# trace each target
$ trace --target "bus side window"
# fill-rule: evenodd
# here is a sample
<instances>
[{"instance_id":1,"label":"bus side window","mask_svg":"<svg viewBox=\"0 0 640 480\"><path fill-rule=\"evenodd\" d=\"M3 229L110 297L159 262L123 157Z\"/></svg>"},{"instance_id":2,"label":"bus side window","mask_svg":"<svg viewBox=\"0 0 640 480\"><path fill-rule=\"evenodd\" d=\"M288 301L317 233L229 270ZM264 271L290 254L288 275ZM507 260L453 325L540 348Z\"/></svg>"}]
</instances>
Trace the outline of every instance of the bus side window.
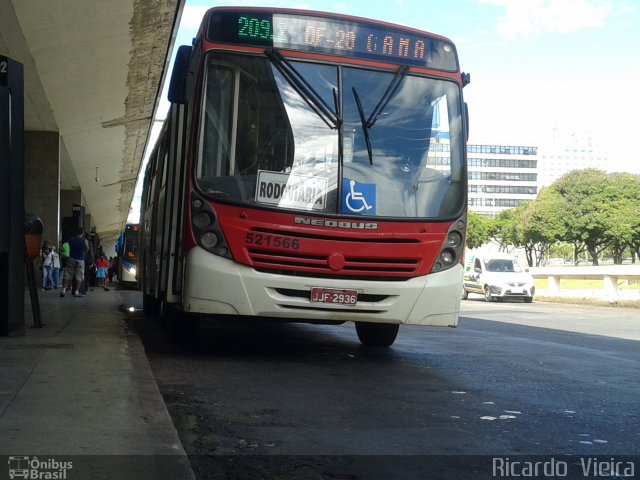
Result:
<instances>
[{"instance_id":1,"label":"bus side window","mask_svg":"<svg viewBox=\"0 0 640 480\"><path fill-rule=\"evenodd\" d=\"M231 174L257 174L258 153L259 127L262 128L261 113L261 99L254 80L246 75L241 75L238 111L238 122L236 146L236 171Z\"/></svg>"},{"instance_id":2,"label":"bus side window","mask_svg":"<svg viewBox=\"0 0 640 480\"><path fill-rule=\"evenodd\" d=\"M198 177L206 177L227 175L229 168L229 152L231 141L231 102L233 98L233 87L234 83L233 72L226 68L211 68L207 85L205 115L203 129L203 160L198 173Z\"/></svg>"}]
</instances>

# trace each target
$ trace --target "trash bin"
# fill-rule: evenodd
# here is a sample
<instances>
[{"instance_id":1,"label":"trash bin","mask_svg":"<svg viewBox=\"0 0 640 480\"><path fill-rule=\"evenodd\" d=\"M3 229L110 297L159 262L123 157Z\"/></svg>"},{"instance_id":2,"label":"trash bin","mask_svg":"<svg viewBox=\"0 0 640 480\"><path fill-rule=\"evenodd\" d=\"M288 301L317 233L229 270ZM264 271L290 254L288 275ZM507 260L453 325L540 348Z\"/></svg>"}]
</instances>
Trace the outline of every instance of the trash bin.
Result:
<instances>
[{"instance_id":1,"label":"trash bin","mask_svg":"<svg viewBox=\"0 0 640 480\"><path fill-rule=\"evenodd\" d=\"M26 261L30 261L38 257L42 241L43 227L42 221L39 217L26 213L24 223L25 245L25 257Z\"/></svg>"}]
</instances>

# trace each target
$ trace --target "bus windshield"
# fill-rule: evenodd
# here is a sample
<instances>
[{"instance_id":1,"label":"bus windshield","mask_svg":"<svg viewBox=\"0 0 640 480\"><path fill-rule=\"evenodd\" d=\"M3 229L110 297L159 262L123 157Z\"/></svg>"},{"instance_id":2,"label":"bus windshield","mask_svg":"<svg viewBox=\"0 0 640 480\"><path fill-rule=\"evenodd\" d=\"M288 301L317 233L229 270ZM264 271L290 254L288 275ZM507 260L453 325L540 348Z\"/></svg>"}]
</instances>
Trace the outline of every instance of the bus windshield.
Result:
<instances>
[{"instance_id":1,"label":"bus windshield","mask_svg":"<svg viewBox=\"0 0 640 480\"><path fill-rule=\"evenodd\" d=\"M351 66L285 60L278 55L274 57L210 53L207 63L198 160L195 177L200 190L212 199L253 206L344 215L368 215L399 218L450 218L462 211L465 197L461 101L459 87L455 82L414 75L402 70L376 70Z\"/></svg>"}]
</instances>

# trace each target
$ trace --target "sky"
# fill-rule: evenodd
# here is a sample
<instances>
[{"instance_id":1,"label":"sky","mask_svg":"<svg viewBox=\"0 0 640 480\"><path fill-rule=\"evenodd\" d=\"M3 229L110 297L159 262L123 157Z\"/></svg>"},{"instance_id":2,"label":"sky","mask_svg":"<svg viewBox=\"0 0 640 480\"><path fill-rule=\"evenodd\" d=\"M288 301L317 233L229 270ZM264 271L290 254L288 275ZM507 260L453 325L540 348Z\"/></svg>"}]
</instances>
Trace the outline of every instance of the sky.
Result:
<instances>
[{"instance_id":1,"label":"sky","mask_svg":"<svg viewBox=\"0 0 640 480\"><path fill-rule=\"evenodd\" d=\"M640 108L640 0L635 0L374 0L310 0L303 2L270 0L221 2L198 0L186 0L175 46L191 44L205 10L214 6L235 5L284 7L326 11L387 21L435 33L450 38L456 46L462 70L471 74L471 83L464 88L464 96L470 111L470 143L516 144L526 146L539 146L550 143L554 130L583 139L590 138L592 143L607 152L610 170L640 173ZM169 107L164 100L158 111L161 117Z\"/></svg>"}]
</instances>

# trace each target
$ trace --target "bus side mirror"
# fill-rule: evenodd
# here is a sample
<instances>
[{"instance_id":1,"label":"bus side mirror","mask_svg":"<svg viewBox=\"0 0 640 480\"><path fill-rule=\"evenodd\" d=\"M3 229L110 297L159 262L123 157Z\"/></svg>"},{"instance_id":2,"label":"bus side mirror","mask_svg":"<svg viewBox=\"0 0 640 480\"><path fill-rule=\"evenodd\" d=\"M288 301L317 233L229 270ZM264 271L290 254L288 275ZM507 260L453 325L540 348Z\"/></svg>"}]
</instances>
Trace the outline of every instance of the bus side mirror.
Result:
<instances>
[{"instance_id":1,"label":"bus side mirror","mask_svg":"<svg viewBox=\"0 0 640 480\"><path fill-rule=\"evenodd\" d=\"M192 51L192 46L179 46L175 59L168 92L168 98L171 103L186 104L187 102L187 95L186 88L189 62Z\"/></svg>"}]
</instances>

